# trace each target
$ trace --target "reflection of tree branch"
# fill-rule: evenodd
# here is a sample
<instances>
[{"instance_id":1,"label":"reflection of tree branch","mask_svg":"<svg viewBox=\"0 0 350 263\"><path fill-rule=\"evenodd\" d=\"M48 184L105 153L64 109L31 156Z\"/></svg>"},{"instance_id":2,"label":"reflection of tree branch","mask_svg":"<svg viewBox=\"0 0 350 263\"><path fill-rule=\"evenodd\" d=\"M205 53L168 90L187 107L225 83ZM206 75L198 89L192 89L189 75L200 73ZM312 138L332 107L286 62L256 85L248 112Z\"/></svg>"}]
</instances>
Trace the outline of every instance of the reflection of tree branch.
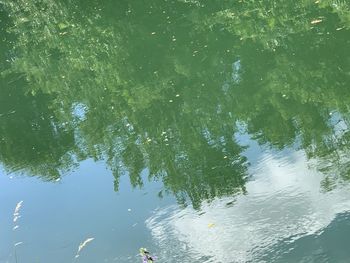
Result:
<instances>
[{"instance_id":1,"label":"reflection of tree branch","mask_svg":"<svg viewBox=\"0 0 350 263\"><path fill-rule=\"evenodd\" d=\"M182 2L169 3L152 0L141 6L147 11L151 3L159 9L157 19L164 19L164 25L147 15L131 15L127 10L139 10L140 3L127 3L118 16L101 16L98 11L59 1L46 0L34 3L17 0L15 4L6 0L4 8L11 16L11 23L6 23L7 31L15 40L7 52L13 59L1 75L2 87L0 91L5 102L0 104L1 128L0 159L11 172L22 168L32 174L43 175L47 179L57 179L62 171L74 167L74 157L79 161L90 158L97 160L105 159L115 178L114 189L119 189L119 177L127 172L134 187L142 187L141 171L148 169L151 179L161 179L167 190L172 192L184 205L189 199L197 209L203 200L243 192L247 174L247 161L242 154L245 149L232 138L240 126L236 123L244 123L247 132L260 143L279 149L295 145L305 150L309 158L323 158L334 161L334 166L342 166L342 155L337 153L338 149L347 147L349 141L345 138L333 138L335 124L330 123L329 109L338 111L345 119L348 113L347 85L349 81L349 62L342 59L347 53L347 39L340 33L327 40L324 35L340 18L340 13L328 13L332 1L319 7L309 3L258 1L234 2L234 12L230 1L225 1L216 6L216 2L200 7L188 3L180 22L172 10L184 7ZM84 119L74 115L74 105L84 105ZM316 15L327 18L317 27L309 23ZM16 108L10 119L6 114L13 110L13 104Z\"/></svg>"}]
</instances>

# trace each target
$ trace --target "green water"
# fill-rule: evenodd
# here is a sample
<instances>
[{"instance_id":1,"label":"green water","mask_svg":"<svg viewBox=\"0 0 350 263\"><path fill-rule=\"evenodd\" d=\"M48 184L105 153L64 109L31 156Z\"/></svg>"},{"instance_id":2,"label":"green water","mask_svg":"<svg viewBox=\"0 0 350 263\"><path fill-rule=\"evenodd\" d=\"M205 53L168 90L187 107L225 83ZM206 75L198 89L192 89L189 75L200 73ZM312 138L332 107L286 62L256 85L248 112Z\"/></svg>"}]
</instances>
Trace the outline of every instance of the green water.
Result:
<instances>
[{"instance_id":1,"label":"green water","mask_svg":"<svg viewBox=\"0 0 350 263\"><path fill-rule=\"evenodd\" d=\"M0 263L140 262L139 247L146 247L159 259L155 262L224 263L249 262L349 262L350 197L350 3L345 0L295 1L245 0L146 0L127 1L99 0L0 0L0 224Z\"/></svg>"}]
</instances>

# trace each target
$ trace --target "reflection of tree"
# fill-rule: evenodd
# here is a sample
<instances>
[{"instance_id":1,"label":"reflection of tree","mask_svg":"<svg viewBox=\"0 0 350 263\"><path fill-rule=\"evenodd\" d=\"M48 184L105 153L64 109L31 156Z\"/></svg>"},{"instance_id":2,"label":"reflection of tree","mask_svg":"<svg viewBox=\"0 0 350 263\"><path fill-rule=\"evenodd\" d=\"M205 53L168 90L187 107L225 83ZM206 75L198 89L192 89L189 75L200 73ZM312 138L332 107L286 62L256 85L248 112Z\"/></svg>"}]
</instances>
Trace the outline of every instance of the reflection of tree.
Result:
<instances>
[{"instance_id":1,"label":"reflection of tree","mask_svg":"<svg viewBox=\"0 0 350 263\"><path fill-rule=\"evenodd\" d=\"M349 74L350 64L346 57L349 35L336 31L333 26L334 37L325 37L320 29L309 34L297 33L290 35L285 43L288 48L280 47L275 50L255 51L251 57L260 61L261 68L251 68L254 62L248 60L251 58L241 59L243 68L240 85L235 86L237 94L249 94L250 96L243 95L236 106L237 112L243 115L238 116L242 121L247 122L247 131L262 143L268 143L280 148L297 143L298 147L305 150L309 158L321 158L322 162L331 163L327 165L330 171L342 170L346 167L344 154L337 154L340 150L344 153L344 148L348 148L349 144L345 136L340 135L339 130L336 126L335 116L340 115L340 120L345 123L349 114L348 84L350 80ZM325 23L324 28L328 28L331 26ZM340 173L346 175L347 171ZM342 163L342 169L338 164Z\"/></svg>"},{"instance_id":2,"label":"reflection of tree","mask_svg":"<svg viewBox=\"0 0 350 263\"><path fill-rule=\"evenodd\" d=\"M4 1L4 16L11 15L11 22L6 24L8 35L15 39L11 48L4 47L13 62L2 65L3 98L9 97L10 91L16 90L16 99L24 110L1 120L1 128L4 132L1 151L2 161L9 170L25 168L34 174L43 174L57 179L60 170L69 168L73 163L69 155L81 160L92 158L96 160L105 159L114 173L116 190L120 175L128 171L132 186L142 186L141 171L148 169L150 178L162 180L167 189L173 192L182 203L189 198L195 207L203 200L243 191L246 174L246 161L242 156L243 148L233 139L239 122L244 123L247 131L262 144L266 143L278 148L296 144L307 151L309 157L329 156L345 139L330 140L335 132L329 113L335 111L345 118L348 113L347 85L349 81L349 62L346 58L348 42L349 8L346 4L336 1L342 8L335 6L333 1L325 1L318 5L312 2L292 3L264 1L214 1L205 5L199 1L185 1L163 2L155 0L135 3L119 2L118 13L108 15L113 9L114 1L100 1L99 5L76 1L59 1L45 0L32 2L18 1ZM11 85L6 84L16 77L20 78ZM78 114L77 104L84 110ZM19 133L12 132L16 126Z\"/></svg>"},{"instance_id":3,"label":"reflection of tree","mask_svg":"<svg viewBox=\"0 0 350 263\"><path fill-rule=\"evenodd\" d=\"M48 107L51 100L50 96L41 93L34 96L26 93L21 87L26 87L27 84L23 75L15 75L10 75L6 78L1 79L0 100L0 157L1 161L9 171L13 171L25 169L32 175L42 175L46 179L51 180L59 178L61 170L70 168L74 164L67 153L74 147L74 142L72 132L65 129L63 125L58 123L52 111Z\"/></svg>"}]
</instances>

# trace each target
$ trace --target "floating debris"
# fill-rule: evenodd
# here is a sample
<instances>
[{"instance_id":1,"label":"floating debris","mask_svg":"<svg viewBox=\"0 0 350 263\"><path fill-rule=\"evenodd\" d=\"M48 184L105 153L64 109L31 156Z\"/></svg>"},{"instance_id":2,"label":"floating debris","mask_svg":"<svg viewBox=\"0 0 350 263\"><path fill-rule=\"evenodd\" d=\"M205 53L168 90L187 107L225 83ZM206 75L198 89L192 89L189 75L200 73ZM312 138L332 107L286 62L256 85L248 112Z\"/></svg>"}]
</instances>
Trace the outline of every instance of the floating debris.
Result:
<instances>
[{"instance_id":1,"label":"floating debris","mask_svg":"<svg viewBox=\"0 0 350 263\"><path fill-rule=\"evenodd\" d=\"M208 226L208 228L211 228L215 226L215 224L213 223L209 223Z\"/></svg>"},{"instance_id":2,"label":"floating debris","mask_svg":"<svg viewBox=\"0 0 350 263\"><path fill-rule=\"evenodd\" d=\"M15 230L19 228L19 226L17 225L13 227L13 230Z\"/></svg>"},{"instance_id":3,"label":"floating debris","mask_svg":"<svg viewBox=\"0 0 350 263\"><path fill-rule=\"evenodd\" d=\"M142 258L143 262L142 260L142 263L151 263L155 262L155 257L150 255L150 254L147 250L146 248L140 248L140 254Z\"/></svg>"},{"instance_id":4,"label":"floating debris","mask_svg":"<svg viewBox=\"0 0 350 263\"><path fill-rule=\"evenodd\" d=\"M80 244L76 255L75 258L78 258L80 255L79 254L84 247L90 242L94 240L94 238L87 238L86 240L81 243Z\"/></svg>"},{"instance_id":5,"label":"floating debris","mask_svg":"<svg viewBox=\"0 0 350 263\"><path fill-rule=\"evenodd\" d=\"M14 244L15 247L20 245L24 243L22 242L18 242Z\"/></svg>"},{"instance_id":6,"label":"floating debris","mask_svg":"<svg viewBox=\"0 0 350 263\"><path fill-rule=\"evenodd\" d=\"M311 24L317 24L322 22L324 20L318 19L314 19L316 20L311 21Z\"/></svg>"},{"instance_id":7,"label":"floating debris","mask_svg":"<svg viewBox=\"0 0 350 263\"><path fill-rule=\"evenodd\" d=\"M226 206L230 206L234 204L235 201L233 200L234 201L230 201L226 203Z\"/></svg>"},{"instance_id":8,"label":"floating debris","mask_svg":"<svg viewBox=\"0 0 350 263\"><path fill-rule=\"evenodd\" d=\"M155 35L156 33L157 32L152 32L151 35Z\"/></svg>"},{"instance_id":9,"label":"floating debris","mask_svg":"<svg viewBox=\"0 0 350 263\"><path fill-rule=\"evenodd\" d=\"M20 217L19 212L22 206L23 202L24 201L19 201L21 202L18 202L15 208L13 216L13 221L14 223L17 222L17 221L21 216Z\"/></svg>"},{"instance_id":10,"label":"floating debris","mask_svg":"<svg viewBox=\"0 0 350 263\"><path fill-rule=\"evenodd\" d=\"M129 212L133 211L129 208L129 209L126 210Z\"/></svg>"},{"instance_id":11,"label":"floating debris","mask_svg":"<svg viewBox=\"0 0 350 263\"><path fill-rule=\"evenodd\" d=\"M14 213L14 216L18 216L19 215L19 211L22 206L23 202L23 200L17 203Z\"/></svg>"},{"instance_id":12,"label":"floating debris","mask_svg":"<svg viewBox=\"0 0 350 263\"><path fill-rule=\"evenodd\" d=\"M68 24L64 23L59 23L58 26L59 29L62 30L66 29L70 26Z\"/></svg>"}]
</instances>

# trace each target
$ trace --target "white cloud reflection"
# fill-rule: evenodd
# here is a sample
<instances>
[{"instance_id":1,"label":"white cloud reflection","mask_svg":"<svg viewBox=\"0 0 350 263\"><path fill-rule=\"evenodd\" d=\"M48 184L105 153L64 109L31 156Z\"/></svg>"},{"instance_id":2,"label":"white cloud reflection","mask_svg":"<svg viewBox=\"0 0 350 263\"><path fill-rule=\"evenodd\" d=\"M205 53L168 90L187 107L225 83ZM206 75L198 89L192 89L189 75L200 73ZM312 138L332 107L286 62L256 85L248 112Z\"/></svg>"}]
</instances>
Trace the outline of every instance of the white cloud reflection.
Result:
<instances>
[{"instance_id":1,"label":"white cloud reflection","mask_svg":"<svg viewBox=\"0 0 350 263\"><path fill-rule=\"evenodd\" d=\"M250 172L255 176L246 185L248 195L218 199L208 204L203 202L202 211L195 211L191 208L180 209L176 207L170 207L158 211L145 222L159 246L159 258L165 258L164 262L220 262L224 263L253 261L259 263L263 255L269 253L272 247L282 240L288 239L290 243L303 236L316 233L326 227L335 217L339 213L350 210L350 192L348 188L340 187L330 192L322 192L320 186L322 175L313 168L308 167L306 158L302 152L295 152L287 157L275 156L271 154L265 154ZM235 199L233 206L226 205ZM208 227L214 222L214 227Z\"/></svg>"}]
</instances>

